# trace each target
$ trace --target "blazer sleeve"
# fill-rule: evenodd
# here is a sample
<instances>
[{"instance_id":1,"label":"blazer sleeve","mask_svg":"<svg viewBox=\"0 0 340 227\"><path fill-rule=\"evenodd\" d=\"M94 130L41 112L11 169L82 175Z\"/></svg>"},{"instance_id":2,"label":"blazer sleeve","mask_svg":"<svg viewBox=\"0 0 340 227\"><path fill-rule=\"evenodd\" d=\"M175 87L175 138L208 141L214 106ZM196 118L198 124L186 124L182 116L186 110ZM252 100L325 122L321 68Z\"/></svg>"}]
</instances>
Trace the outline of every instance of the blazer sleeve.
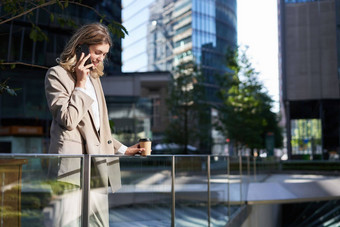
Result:
<instances>
[{"instance_id":1,"label":"blazer sleeve","mask_svg":"<svg viewBox=\"0 0 340 227\"><path fill-rule=\"evenodd\" d=\"M112 139L113 141L114 153L117 154L118 150L123 144L121 143L117 140L113 138Z\"/></svg>"},{"instance_id":2,"label":"blazer sleeve","mask_svg":"<svg viewBox=\"0 0 340 227\"><path fill-rule=\"evenodd\" d=\"M53 117L53 119L57 121L59 125L68 130L74 130L78 124L94 102L92 98L83 92L79 90L74 90L75 82L69 74L63 69L59 66L49 69L45 78L45 91L48 105Z\"/></svg>"}]
</instances>

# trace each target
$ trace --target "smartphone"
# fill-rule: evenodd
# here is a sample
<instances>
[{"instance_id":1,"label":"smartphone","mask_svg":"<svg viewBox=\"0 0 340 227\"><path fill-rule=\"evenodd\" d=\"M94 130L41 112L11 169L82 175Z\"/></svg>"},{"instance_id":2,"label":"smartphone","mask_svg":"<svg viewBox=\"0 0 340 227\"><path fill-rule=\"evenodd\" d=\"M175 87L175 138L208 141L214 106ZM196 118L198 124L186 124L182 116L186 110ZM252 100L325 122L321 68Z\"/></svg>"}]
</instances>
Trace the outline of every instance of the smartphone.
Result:
<instances>
[{"instance_id":1,"label":"smartphone","mask_svg":"<svg viewBox=\"0 0 340 227\"><path fill-rule=\"evenodd\" d=\"M76 48L76 54L77 60L78 62L80 58L82 53L84 53L84 57L88 55L89 53L89 49L87 44L80 44L82 45L78 45ZM90 64L91 64L91 60L92 59L88 58L84 65L84 66Z\"/></svg>"}]
</instances>

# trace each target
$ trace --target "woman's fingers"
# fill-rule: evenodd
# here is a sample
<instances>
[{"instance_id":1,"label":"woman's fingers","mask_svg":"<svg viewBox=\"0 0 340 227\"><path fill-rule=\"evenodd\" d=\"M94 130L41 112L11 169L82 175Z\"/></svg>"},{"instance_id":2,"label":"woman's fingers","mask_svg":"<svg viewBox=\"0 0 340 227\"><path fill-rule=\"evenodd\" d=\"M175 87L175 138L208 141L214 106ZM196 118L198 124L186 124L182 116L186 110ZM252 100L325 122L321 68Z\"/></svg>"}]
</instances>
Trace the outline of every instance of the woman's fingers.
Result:
<instances>
[{"instance_id":1,"label":"woman's fingers","mask_svg":"<svg viewBox=\"0 0 340 227\"><path fill-rule=\"evenodd\" d=\"M79 63L83 66L86 66L85 63L90 57L91 56L89 53L88 55L83 57L82 59L81 57L81 63ZM84 54L83 52L81 56L85 55Z\"/></svg>"},{"instance_id":2,"label":"woman's fingers","mask_svg":"<svg viewBox=\"0 0 340 227\"><path fill-rule=\"evenodd\" d=\"M81 61L84 57L84 53L82 52L79 59L78 60L75 66L76 67L78 68L80 65L82 61Z\"/></svg>"},{"instance_id":3,"label":"woman's fingers","mask_svg":"<svg viewBox=\"0 0 340 227\"><path fill-rule=\"evenodd\" d=\"M145 150L144 148L140 148L134 147L136 145L134 145L130 147L129 146L126 152L125 153L126 155L130 155L132 156L136 154L141 153L141 151Z\"/></svg>"}]
</instances>

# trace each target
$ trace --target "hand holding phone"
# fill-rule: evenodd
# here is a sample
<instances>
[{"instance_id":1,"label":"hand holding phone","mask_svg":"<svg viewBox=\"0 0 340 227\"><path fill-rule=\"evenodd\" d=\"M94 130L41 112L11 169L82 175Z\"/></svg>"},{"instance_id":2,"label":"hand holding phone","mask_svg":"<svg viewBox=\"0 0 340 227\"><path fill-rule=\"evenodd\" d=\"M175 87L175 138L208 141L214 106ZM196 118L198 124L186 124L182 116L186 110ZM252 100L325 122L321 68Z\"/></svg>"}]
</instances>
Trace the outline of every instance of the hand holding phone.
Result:
<instances>
[{"instance_id":1,"label":"hand holding phone","mask_svg":"<svg viewBox=\"0 0 340 227\"><path fill-rule=\"evenodd\" d=\"M86 83L87 77L92 69L93 65L90 58L88 45L84 44L83 44L76 47L76 54L77 62L75 67L74 70L75 73L77 78L76 83L76 87L79 87L84 88Z\"/></svg>"},{"instance_id":2,"label":"hand holding phone","mask_svg":"<svg viewBox=\"0 0 340 227\"><path fill-rule=\"evenodd\" d=\"M76 51L77 61L79 61L82 53L84 53L84 57L86 57L89 53L89 48L87 44L80 44L82 45L78 45L76 48ZM84 66L85 66L92 63L90 58L88 58L85 63Z\"/></svg>"}]
</instances>

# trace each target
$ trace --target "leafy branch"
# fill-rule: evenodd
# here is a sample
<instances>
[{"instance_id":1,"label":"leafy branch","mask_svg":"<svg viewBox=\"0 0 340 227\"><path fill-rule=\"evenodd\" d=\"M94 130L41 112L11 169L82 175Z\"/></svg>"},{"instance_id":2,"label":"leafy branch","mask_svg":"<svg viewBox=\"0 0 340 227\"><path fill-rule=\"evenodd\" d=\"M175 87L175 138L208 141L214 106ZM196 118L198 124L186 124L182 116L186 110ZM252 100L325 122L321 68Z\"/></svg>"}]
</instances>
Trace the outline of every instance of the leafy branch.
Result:
<instances>
[{"instance_id":1,"label":"leafy branch","mask_svg":"<svg viewBox=\"0 0 340 227\"><path fill-rule=\"evenodd\" d=\"M20 90L19 88L14 88L14 89L9 87L7 83L8 83L9 78L8 77L5 81L0 83L0 95L1 95L5 92L6 92L11 95L14 96L16 96L17 95L15 91Z\"/></svg>"},{"instance_id":2,"label":"leafy branch","mask_svg":"<svg viewBox=\"0 0 340 227\"><path fill-rule=\"evenodd\" d=\"M40 8L55 4L58 1L53 0L52 1L46 2L36 6L30 9L28 9L17 15L11 17L2 21L0 21L0 25L7 23L21 17L30 13ZM5 7L5 11L6 11L9 13L15 14L18 9L16 3L15 5L15 1L4 1L3 3Z\"/></svg>"},{"instance_id":3,"label":"leafy branch","mask_svg":"<svg viewBox=\"0 0 340 227\"><path fill-rule=\"evenodd\" d=\"M6 62L0 61L1 68L3 69L3 66L10 66L10 69L14 69L16 66L17 65L22 65L32 67L44 69L48 69L48 67L39 65L32 64L21 62Z\"/></svg>"},{"instance_id":4,"label":"leafy branch","mask_svg":"<svg viewBox=\"0 0 340 227\"><path fill-rule=\"evenodd\" d=\"M38 1L38 6L36 1L32 2L25 1L14 1L10 0L8 1L3 1L1 5L3 5L5 10L9 15L14 15L4 20L0 20L0 25L7 23L23 16L32 14L36 10L41 8L48 12L50 16L50 20L53 22L55 19L55 15L51 12L46 9L47 6L55 5L56 4L63 10L71 4L80 6L88 9L94 12L100 19L100 23L106 22L109 29L112 34L116 35L120 38L125 38L125 36L128 32L125 27L121 24L115 21L107 19L105 15L103 15L98 11L94 8L88 5L81 3L81 1L71 1L65 0L67 1L52 0L47 2L43 1ZM48 38L43 35L38 36L37 34L41 34L42 32L36 24L32 23L32 31L29 37L35 41L40 41ZM61 17L58 17L57 20L60 25L63 26L66 24L73 27L76 26L75 21L65 19ZM26 9L27 5L34 6L31 8ZM27 4L23 7L21 4L24 2Z\"/></svg>"}]
</instances>

